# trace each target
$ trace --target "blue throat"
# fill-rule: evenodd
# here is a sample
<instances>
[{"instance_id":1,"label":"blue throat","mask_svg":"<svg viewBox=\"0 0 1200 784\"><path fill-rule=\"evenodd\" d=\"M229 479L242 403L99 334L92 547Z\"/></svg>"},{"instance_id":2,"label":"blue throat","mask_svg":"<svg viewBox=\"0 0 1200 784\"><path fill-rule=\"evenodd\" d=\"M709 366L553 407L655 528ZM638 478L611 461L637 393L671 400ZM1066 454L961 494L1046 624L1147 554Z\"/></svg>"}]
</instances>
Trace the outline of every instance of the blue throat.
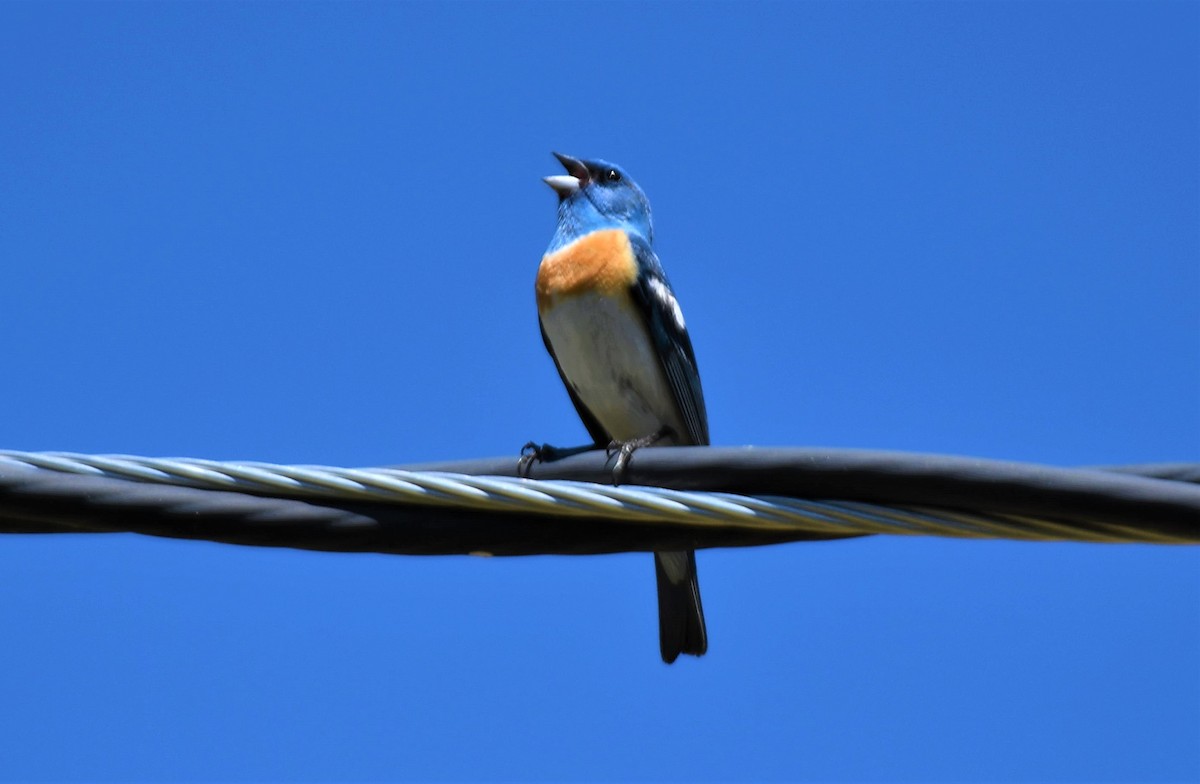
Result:
<instances>
[{"instance_id":1,"label":"blue throat","mask_svg":"<svg viewBox=\"0 0 1200 784\"><path fill-rule=\"evenodd\" d=\"M558 207L557 224L555 232L546 251L548 255L595 231L607 229L619 229L650 242L648 219L645 226L639 225L642 221L634 222L601 214L587 197L580 191L560 202Z\"/></svg>"}]
</instances>

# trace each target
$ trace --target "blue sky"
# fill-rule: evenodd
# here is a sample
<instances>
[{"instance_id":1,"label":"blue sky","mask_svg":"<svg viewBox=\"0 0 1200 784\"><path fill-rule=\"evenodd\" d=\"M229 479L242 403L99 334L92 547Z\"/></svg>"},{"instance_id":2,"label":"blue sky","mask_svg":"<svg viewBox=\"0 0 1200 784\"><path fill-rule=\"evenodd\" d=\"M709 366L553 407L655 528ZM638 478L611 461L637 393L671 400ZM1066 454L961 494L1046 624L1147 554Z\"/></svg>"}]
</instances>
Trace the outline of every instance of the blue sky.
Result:
<instances>
[{"instance_id":1,"label":"blue sky","mask_svg":"<svg viewBox=\"0 0 1200 784\"><path fill-rule=\"evenodd\" d=\"M529 438L570 445L586 438L538 338L532 278L554 224L551 149L618 161L642 184L655 210L657 248L687 314L705 387L714 443L889 448L1069 465L1200 459L1200 13L1196 3L926 3L863 4L33 4L0 4L0 353L0 447L364 466L514 453ZM650 556L490 559L313 554L123 536L0 539L0 778L15 780L1179 780L1200 778L1200 553L1196 549L882 538L698 554L711 642L709 656L666 667L659 661Z\"/></svg>"}]
</instances>

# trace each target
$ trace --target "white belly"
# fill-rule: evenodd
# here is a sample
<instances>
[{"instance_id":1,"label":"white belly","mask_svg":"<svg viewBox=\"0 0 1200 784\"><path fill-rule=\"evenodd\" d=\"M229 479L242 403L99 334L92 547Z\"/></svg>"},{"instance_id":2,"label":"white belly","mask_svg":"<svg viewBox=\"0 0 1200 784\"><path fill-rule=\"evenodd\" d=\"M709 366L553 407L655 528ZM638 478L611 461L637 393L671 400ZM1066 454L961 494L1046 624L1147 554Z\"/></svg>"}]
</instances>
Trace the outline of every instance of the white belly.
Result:
<instances>
[{"instance_id":1,"label":"white belly","mask_svg":"<svg viewBox=\"0 0 1200 784\"><path fill-rule=\"evenodd\" d=\"M556 302L542 314L542 324L562 371L578 397L613 439L623 441L656 434L665 424L685 439L687 431L676 412L677 407L656 353L641 318L632 305L592 294L570 296ZM667 438L662 444L676 443L680 440Z\"/></svg>"}]
</instances>

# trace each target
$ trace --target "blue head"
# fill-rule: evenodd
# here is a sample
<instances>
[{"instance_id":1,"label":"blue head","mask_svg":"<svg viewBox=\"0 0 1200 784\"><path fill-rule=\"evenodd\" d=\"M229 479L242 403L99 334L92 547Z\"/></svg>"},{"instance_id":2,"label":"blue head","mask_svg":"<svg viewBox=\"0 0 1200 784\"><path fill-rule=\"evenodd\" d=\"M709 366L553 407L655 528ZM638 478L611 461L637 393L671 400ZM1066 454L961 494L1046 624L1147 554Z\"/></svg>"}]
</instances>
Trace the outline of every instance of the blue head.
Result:
<instances>
[{"instance_id":1,"label":"blue head","mask_svg":"<svg viewBox=\"0 0 1200 784\"><path fill-rule=\"evenodd\" d=\"M599 229L620 229L639 235L648 242L654 241L649 203L642 191L619 166L599 160L588 161L580 160L558 153L553 153L569 173L544 178L559 196L558 225L547 252L563 247L579 237Z\"/></svg>"}]
</instances>

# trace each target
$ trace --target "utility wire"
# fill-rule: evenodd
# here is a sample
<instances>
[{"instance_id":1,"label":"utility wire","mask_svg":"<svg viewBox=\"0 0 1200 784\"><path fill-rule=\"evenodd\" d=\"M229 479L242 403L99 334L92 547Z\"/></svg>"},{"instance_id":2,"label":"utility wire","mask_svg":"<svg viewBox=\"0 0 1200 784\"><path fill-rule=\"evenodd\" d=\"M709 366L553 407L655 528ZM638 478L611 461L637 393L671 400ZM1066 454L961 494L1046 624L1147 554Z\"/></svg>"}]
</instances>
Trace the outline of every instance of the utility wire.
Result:
<instances>
[{"instance_id":1,"label":"utility wire","mask_svg":"<svg viewBox=\"0 0 1200 784\"><path fill-rule=\"evenodd\" d=\"M856 450L671 447L638 450L620 487L611 486L611 464L600 450L528 467L529 478L520 478L515 457L391 468L354 469L198 460L0 451L0 533L99 532L129 531L160 536L321 550L422 554L483 553L489 554L590 553L754 545L879 534L1099 542L1200 543L1200 466L1189 464L1076 469L943 456Z\"/></svg>"}]
</instances>

